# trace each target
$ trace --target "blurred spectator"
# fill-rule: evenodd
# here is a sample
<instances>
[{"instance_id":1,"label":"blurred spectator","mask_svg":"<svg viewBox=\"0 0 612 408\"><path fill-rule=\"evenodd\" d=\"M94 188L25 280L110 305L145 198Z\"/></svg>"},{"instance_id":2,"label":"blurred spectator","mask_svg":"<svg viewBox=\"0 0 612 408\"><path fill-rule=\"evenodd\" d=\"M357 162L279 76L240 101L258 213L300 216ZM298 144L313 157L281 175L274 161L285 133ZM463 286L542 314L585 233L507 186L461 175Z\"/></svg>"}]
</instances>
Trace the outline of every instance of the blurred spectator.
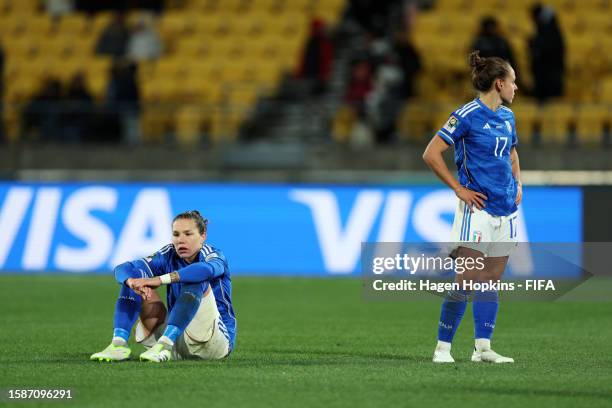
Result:
<instances>
[{"instance_id":1,"label":"blurred spectator","mask_svg":"<svg viewBox=\"0 0 612 408\"><path fill-rule=\"evenodd\" d=\"M127 43L128 43L130 33L126 24L124 15L121 13L116 13L113 19L109 24L102 32L96 44L95 53L102 55L109 55L115 57L121 57L125 55Z\"/></svg>"},{"instance_id":2,"label":"blurred spectator","mask_svg":"<svg viewBox=\"0 0 612 408\"><path fill-rule=\"evenodd\" d=\"M129 39L127 46L127 57L136 62L156 59L160 57L162 51L162 47L160 39L157 33L153 28L152 19L142 16L133 31Z\"/></svg>"},{"instance_id":3,"label":"blurred spectator","mask_svg":"<svg viewBox=\"0 0 612 408\"><path fill-rule=\"evenodd\" d=\"M48 78L44 82L39 92L35 94L33 98L24 108L22 118L22 128L26 139L35 140L61 141L61 100L62 98L60 81L54 78Z\"/></svg>"},{"instance_id":4,"label":"blurred spectator","mask_svg":"<svg viewBox=\"0 0 612 408\"><path fill-rule=\"evenodd\" d=\"M4 127L4 113L3 109L4 91L4 64L5 60L4 55L4 50L2 45L0 42L0 143L5 142Z\"/></svg>"},{"instance_id":5,"label":"blurred spectator","mask_svg":"<svg viewBox=\"0 0 612 408\"><path fill-rule=\"evenodd\" d=\"M349 83L345 97L345 102L356 112L357 116L361 118L365 117L365 102L366 98L372 90L372 68L370 64L367 60L359 60L351 68Z\"/></svg>"},{"instance_id":6,"label":"blurred spectator","mask_svg":"<svg viewBox=\"0 0 612 408\"><path fill-rule=\"evenodd\" d=\"M140 134L139 129L139 91L136 77L137 71L137 67L135 64L119 60L114 62L111 68L110 80L108 85L106 99L106 108L109 116L119 123L122 139L126 143L132 145L138 143Z\"/></svg>"},{"instance_id":7,"label":"blurred spectator","mask_svg":"<svg viewBox=\"0 0 612 408\"><path fill-rule=\"evenodd\" d=\"M319 94L325 92L331 74L334 48L326 30L325 23L319 19L311 20L310 35L305 45L299 70L298 77L312 81L313 84L311 89L313 94Z\"/></svg>"},{"instance_id":8,"label":"blurred spectator","mask_svg":"<svg viewBox=\"0 0 612 408\"><path fill-rule=\"evenodd\" d=\"M348 16L358 23L361 27L367 31L380 35L384 34L388 25L388 17L390 10L399 0L388 1L370 0L350 0L347 12Z\"/></svg>"},{"instance_id":9,"label":"blurred spectator","mask_svg":"<svg viewBox=\"0 0 612 408\"><path fill-rule=\"evenodd\" d=\"M396 36L395 52L398 58L397 61L403 75L403 78L401 86L401 97L404 99L414 96L414 85L415 77L421 69L421 59L417 49L414 46L405 32L400 31Z\"/></svg>"},{"instance_id":10,"label":"blurred spectator","mask_svg":"<svg viewBox=\"0 0 612 408\"><path fill-rule=\"evenodd\" d=\"M58 18L71 13L74 11L74 0L46 0L46 10L49 15L54 18Z\"/></svg>"},{"instance_id":11,"label":"blurred spectator","mask_svg":"<svg viewBox=\"0 0 612 408\"><path fill-rule=\"evenodd\" d=\"M389 143L395 130L396 117L402 105L402 92L403 74L397 63L393 54L389 54L383 63L380 64L376 72L373 89L367 98L368 114L371 123L378 143Z\"/></svg>"},{"instance_id":12,"label":"blurred spectator","mask_svg":"<svg viewBox=\"0 0 612 408\"><path fill-rule=\"evenodd\" d=\"M367 112L366 99L372 90L372 67L370 63L367 59L359 59L351 66L349 82L344 99L345 107L341 110L345 111L347 117L350 117L349 124L349 129L347 129L347 136L354 147L364 147L372 145L372 132L367 120Z\"/></svg>"},{"instance_id":13,"label":"blurred spectator","mask_svg":"<svg viewBox=\"0 0 612 408\"><path fill-rule=\"evenodd\" d=\"M563 96L563 83L565 68L564 57L565 51L564 40L553 8L549 6L543 6L538 4L533 7L531 11L536 27L536 34L529 42L531 57L531 65L534 81L534 95L541 103L552 97Z\"/></svg>"},{"instance_id":14,"label":"blurred spectator","mask_svg":"<svg viewBox=\"0 0 612 408\"><path fill-rule=\"evenodd\" d=\"M509 43L502 35L500 31L498 22L493 16L487 16L482 19L479 33L478 34L472 45L472 50L480 50L480 57L498 57L508 61L515 69L516 67L515 60Z\"/></svg>"},{"instance_id":15,"label":"blurred spectator","mask_svg":"<svg viewBox=\"0 0 612 408\"><path fill-rule=\"evenodd\" d=\"M69 142L83 142L90 138L90 132L95 108L93 98L86 85L84 73L76 73L69 83L64 103L63 116L63 140Z\"/></svg>"}]
</instances>

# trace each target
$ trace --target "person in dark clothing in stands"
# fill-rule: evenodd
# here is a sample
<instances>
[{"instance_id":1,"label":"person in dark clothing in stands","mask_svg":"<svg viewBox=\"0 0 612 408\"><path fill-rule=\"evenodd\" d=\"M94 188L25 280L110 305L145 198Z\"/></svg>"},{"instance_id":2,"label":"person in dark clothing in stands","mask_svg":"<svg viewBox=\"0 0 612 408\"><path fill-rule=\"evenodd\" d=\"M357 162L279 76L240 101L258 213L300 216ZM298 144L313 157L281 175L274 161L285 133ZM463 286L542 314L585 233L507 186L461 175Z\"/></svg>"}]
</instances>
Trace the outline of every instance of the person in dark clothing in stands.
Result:
<instances>
[{"instance_id":1,"label":"person in dark clothing in stands","mask_svg":"<svg viewBox=\"0 0 612 408\"><path fill-rule=\"evenodd\" d=\"M114 62L111 68L111 77L108 85L106 97L106 108L109 115L115 118L119 125L123 142L131 145L138 144L140 135L139 130L140 96L137 80L137 66L133 63L119 60Z\"/></svg>"},{"instance_id":2,"label":"person in dark clothing in stands","mask_svg":"<svg viewBox=\"0 0 612 408\"><path fill-rule=\"evenodd\" d=\"M22 130L26 139L33 140L56 141L61 140L61 115L62 89L60 81L55 78L47 78L43 84L40 90L24 108L22 118Z\"/></svg>"},{"instance_id":3,"label":"person in dark clothing in stands","mask_svg":"<svg viewBox=\"0 0 612 408\"><path fill-rule=\"evenodd\" d=\"M536 34L529 42L529 48L531 55L531 65L534 81L534 88L533 93L540 103L554 97L558 97L563 95L563 84L565 69L565 46L563 37L553 8L549 6L543 6L538 4L532 8L531 13L536 26Z\"/></svg>"},{"instance_id":4,"label":"person in dark clothing in stands","mask_svg":"<svg viewBox=\"0 0 612 408\"><path fill-rule=\"evenodd\" d=\"M311 93L315 94L320 94L326 90L328 81L331 73L333 57L333 45L326 31L325 25L323 21L315 18L311 23L311 31L310 36L305 46L300 66L297 77L312 81Z\"/></svg>"},{"instance_id":5,"label":"person in dark clothing in stands","mask_svg":"<svg viewBox=\"0 0 612 408\"><path fill-rule=\"evenodd\" d=\"M64 103L63 116L63 140L67 142L83 142L90 138L90 131L95 108L93 98L86 85L84 73L80 72L73 76L69 83Z\"/></svg>"}]
</instances>

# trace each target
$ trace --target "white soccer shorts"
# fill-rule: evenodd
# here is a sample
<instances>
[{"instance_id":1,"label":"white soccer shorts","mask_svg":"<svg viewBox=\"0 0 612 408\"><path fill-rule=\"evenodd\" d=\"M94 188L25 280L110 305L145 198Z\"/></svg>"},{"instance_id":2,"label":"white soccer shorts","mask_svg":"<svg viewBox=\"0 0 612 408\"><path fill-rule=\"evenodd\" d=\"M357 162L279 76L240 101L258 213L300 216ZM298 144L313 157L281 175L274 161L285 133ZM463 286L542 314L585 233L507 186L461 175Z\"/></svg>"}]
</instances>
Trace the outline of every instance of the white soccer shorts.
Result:
<instances>
[{"instance_id":1,"label":"white soccer shorts","mask_svg":"<svg viewBox=\"0 0 612 408\"><path fill-rule=\"evenodd\" d=\"M194 317L187 327L184 333L177 339L173 352L173 359L190 359L197 358L209 360L220 359L224 358L229 354L230 348L229 340L223 332L228 330L221 330L224 326L217 308L214 294L211 289L208 295L204 296ZM147 348L152 347L163 334L167 325L167 321L156 329L156 331L144 339L144 327L139 319L137 322L135 332L135 340Z\"/></svg>"},{"instance_id":2,"label":"white soccer shorts","mask_svg":"<svg viewBox=\"0 0 612 408\"><path fill-rule=\"evenodd\" d=\"M451 242L453 242L455 247L467 247L483 253L485 257L498 257L509 256L516 247L518 242L517 233L518 211L508 216L494 216L473 206L473 212L470 212L469 208L462 200L458 200L451 236Z\"/></svg>"}]
</instances>

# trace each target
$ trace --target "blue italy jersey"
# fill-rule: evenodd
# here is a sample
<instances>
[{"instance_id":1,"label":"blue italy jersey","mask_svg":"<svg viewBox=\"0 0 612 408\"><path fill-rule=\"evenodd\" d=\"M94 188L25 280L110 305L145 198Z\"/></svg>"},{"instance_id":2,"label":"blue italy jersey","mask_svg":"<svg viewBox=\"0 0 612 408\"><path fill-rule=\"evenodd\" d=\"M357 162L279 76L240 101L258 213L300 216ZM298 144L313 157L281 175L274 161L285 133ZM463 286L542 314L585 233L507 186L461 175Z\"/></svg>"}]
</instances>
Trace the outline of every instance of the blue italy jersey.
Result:
<instances>
[{"instance_id":1,"label":"blue italy jersey","mask_svg":"<svg viewBox=\"0 0 612 408\"><path fill-rule=\"evenodd\" d=\"M517 183L513 176L510 155L510 150L518 144L513 111L504 106L500 106L495 112L482 103L479 99L475 99L452 113L446 123L436 134L448 144L454 146L455 154L455 162L458 170L459 182L464 186L487 196L485 211L496 216L503 216L511 214L518 209L515 203L517 192Z\"/></svg>"},{"instance_id":2,"label":"blue italy jersey","mask_svg":"<svg viewBox=\"0 0 612 408\"><path fill-rule=\"evenodd\" d=\"M214 271L214 277L208 282L212 289L215 297L216 303L222 322L225 327L230 343L231 350L234 348L237 324L232 304L232 289L230 271L226 258L220 250L209 245L204 244L198 255L196 262L206 262L211 265ZM172 244L169 244L143 260L149 270L154 276L158 276L180 270L180 269L189 265L176 252ZM167 292L167 302L168 310L171 311L179 295L181 282L168 285Z\"/></svg>"}]
</instances>

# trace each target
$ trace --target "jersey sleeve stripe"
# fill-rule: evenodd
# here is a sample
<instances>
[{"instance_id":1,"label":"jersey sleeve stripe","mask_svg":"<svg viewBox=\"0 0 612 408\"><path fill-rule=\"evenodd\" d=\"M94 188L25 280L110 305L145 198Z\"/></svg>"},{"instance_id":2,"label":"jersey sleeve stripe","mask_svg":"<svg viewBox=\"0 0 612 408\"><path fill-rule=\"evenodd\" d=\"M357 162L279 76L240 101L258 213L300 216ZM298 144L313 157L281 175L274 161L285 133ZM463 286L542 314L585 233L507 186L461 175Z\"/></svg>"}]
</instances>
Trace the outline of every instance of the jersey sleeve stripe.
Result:
<instances>
[{"instance_id":1,"label":"jersey sleeve stripe","mask_svg":"<svg viewBox=\"0 0 612 408\"><path fill-rule=\"evenodd\" d=\"M468 114L477 109L481 106L477 105L475 106L474 106L465 111L461 114L459 115L464 118L465 118Z\"/></svg>"},{"instance_id":2,"label":"jersey sleeve stripe","mask_svg":"<svg viewBox=\"0 0 612 408\"><path fill-rule=\"evenodd\" d=\"M474 101L465 105L461 108L456 111L455 113L460 114L464 112L466 110L478 104Z\"/></svg>"},{"instance_id":3,"label":"jersey sleeve stripe","mask_svg":"<svg viewBox=\"0 0 612 408\"><path fill-rule=\"evenodd\" d=\"M454 142L451 138L440 131L436 134L439 136L448 144L453 146Z\"/></svg>"},{"instance_id":4,"label":"jersey sleeve stripe","mask_svg":"<svg viewBox=\"0 0 612 408\"><path fill-rule=\"evenodd\" d=\"M150 276L148 277L153 277L154 275L154 274L145 258L141 259L141 260L145 265L149 271L150 272Z\"/></svg>"}]
</instances>

